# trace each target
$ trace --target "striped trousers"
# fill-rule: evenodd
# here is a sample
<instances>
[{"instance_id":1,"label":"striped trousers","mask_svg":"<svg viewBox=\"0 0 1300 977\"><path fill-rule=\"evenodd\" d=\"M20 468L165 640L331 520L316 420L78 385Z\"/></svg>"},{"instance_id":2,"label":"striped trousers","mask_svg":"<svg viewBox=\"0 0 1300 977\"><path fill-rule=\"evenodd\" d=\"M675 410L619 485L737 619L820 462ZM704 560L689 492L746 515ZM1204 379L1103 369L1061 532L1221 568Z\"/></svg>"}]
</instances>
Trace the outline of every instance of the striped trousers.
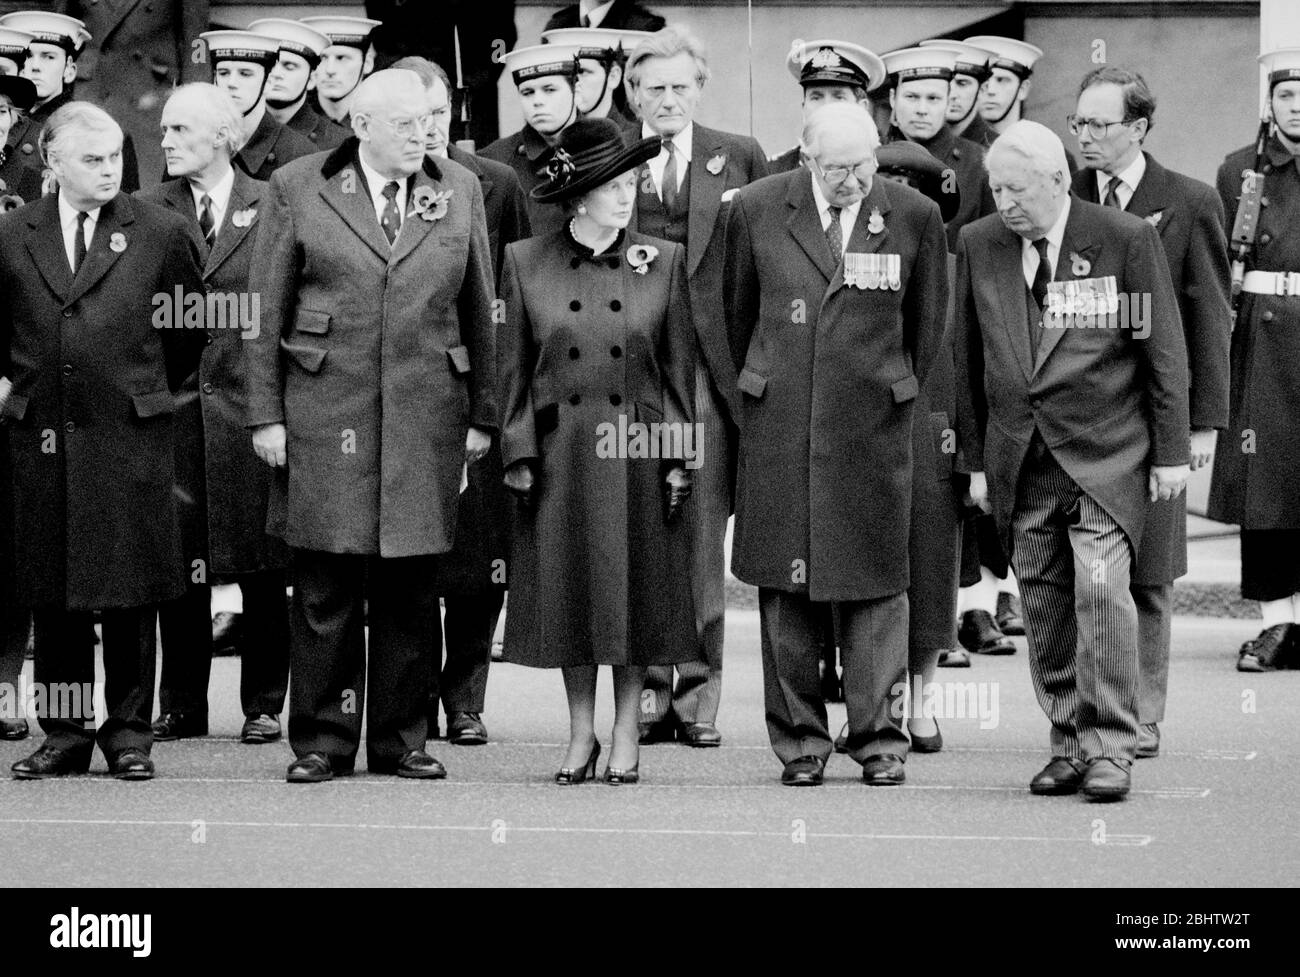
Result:
<instances>
[{"instance_id":1,"label":"striped trousers","mask_svg":"<svg viewBox=\"0 0 1300 977\"><path fill-rule=\"evenodd\" d=\"M1136 607L1129 588L1133 551L1129 538L1112 517L1071 479L1036 435L1021 473L1013 515L1013 563L1020 585L1029 648L1030 670L1037 698L1051 723L1051 754L1087 760L1100 757L1134 760L1137 739L1139 674Z\"/></svg>"}]
</instances>

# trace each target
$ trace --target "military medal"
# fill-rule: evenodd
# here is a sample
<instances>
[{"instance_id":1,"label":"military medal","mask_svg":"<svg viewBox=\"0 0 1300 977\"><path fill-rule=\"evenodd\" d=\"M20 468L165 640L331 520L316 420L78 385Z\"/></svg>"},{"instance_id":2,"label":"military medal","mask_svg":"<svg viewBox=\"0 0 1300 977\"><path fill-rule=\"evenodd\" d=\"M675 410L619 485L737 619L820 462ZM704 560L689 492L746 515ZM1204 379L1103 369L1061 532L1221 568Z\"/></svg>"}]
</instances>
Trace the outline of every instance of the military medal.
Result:
<instances>
[{"instance_id":1,"label":"military medal","mask_svg":"<svg viewBox=\"0 0 1300 977\"><path fill-rule=\"evenodd\" d=\"M885 227L882 215L878 208L873 208L869 217L867 228L869 233L873 235L882 233Z\"/></svg>"},{"instance_id":2,"label":"military medal","mask_svg":"<svg viewBox=\"0 0 1300 977\"><path fill-rule=\"evenodd\" d=\"M845 284L861 289L866 288L865 279L866 258L869 256L860 253L846 252L843 257L844 265L844 276Z\"/></svg>"},{"instance_id":3,"label":"military medal","mask_svg":"<svg viewBox=\"0 0 1300 977\"><path fill-rule=\"evenodd\" d=\"M864 283L867 289L875 290L879 288L881 279L880 264L880 256L876 254L863 255L866 260L866 273L864 279Z\"/></svg>"},{"instance_id":4,"label":"military medal","mask_svg":"<svg viewBox=\"0 0 1300 977\"><path fill-rule=\"evenodd\" d=\"M885 255L888 274L888 284L890 289L896 291L901 288L901 255L895 254Z\"/></svg>"}]
</instances>

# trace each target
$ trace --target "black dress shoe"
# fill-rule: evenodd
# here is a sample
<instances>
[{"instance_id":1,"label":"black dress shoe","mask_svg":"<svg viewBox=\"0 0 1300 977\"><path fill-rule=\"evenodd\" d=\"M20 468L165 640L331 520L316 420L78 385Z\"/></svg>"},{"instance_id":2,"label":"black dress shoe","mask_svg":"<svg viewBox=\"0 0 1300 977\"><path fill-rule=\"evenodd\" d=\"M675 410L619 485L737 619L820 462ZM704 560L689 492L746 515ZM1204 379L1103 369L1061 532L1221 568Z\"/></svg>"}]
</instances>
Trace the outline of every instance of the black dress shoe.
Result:
<instances>
[{"instance_id":1,"label":"black dress shoe","mask_svg":"<svg viewBox=\"0 0 1300 977\"><path fill-rule=\"evenodd\" d=\"M691 747L702 748L720 747L722 735L713 723L709 722L686 723L681 731L682 741Z\"/></svg>"},{"instance_id":2,"label":"black dress shoe","mask_svg":"<svg viewBox=\"0 0 1300 977\"><path fill-rule=\"evenodd\" d=\"M638 724L638 745L649 745L661 743L670 743L676 741L677 724L672 717L667 717L655 723L644 723Z\"/></svg>"},{"instance_id":3,"label":"black dress shoe","mask_svg":"<svg viewBox=\"0 0 1300 977\"><path fill-rule=\"evenodd\" d=\"M247 744L264 744L278 741L282 735L281 723L277 717L266 714L247 717L240 733L241 742Z\"/></svg>"},{"instance_id":4,"label":"black dress shoe","mask_svg":"<svg viewBox=\"0 0 1300 977\"><path fill-rule=\"evenodd\" d=\"M1097 758L1090 762L1079 785L1079 791L1090 801L1121 801L1129 792L1131 783L1130 766L1129 761L1110 758Z\"/></svg>"},{"instance_id":5,"label":"black dress shoe","mask_svg":"<svg viewBox=\"0 0 1300 977\"><path fill-rule=\"evenodd\" d=\"M823 784L823 774L825 762L822 758L817 756L807 755L795 759L784 765L781 780L782 785L798 787L819 786Z\"/></svg>"},{"instance_id":6,"label":"black dress shoe","mask_svg":"<svg viewBox=\"0 0 1300 977\"><path fill-rule=\"evenodd\" d=\"M848 723L845 722L833 743L834 752L841 754L848 754L847 742L848 734Z\"/></svg>"},{"instance_id":7,"label":"black dress shoe","mask_svg":"<svg viewBox=\"0 0 1300 977\"><path fill-rule=\"evenodd\" d=\"M936 721L935 726L936 731L934 735L927 736L908 731L911 741L911 751L917 753L937 753L942 751L943 743L941 732Z\"/></svg>"},{"instance_id":8,"label":"black dress shoe","mask_svg":"<svg viewBox=\"0 0 1300 977\"><path fill-rule=\"evenodd\" d=\"M25 719L18 720L0 720L0 739L13 741L25 739L29 734L29 726Z\"/></svg>"},{"instance_id":9,"label":"black dress shoe","mask_svg":"<svg viewBox=\"0 0 1300 977\"><path fill-rule=\"evenodd\" d=\"M969 653L964 647L954 649L945 649L940 651L937 663L939 667L970 667L971 663Z\"/></svg>"},{"instance_id":10,"label":"black dress shoe","mask_svg":"<svg viewBox=\"0 0 1300 977\"><path fill-rule=\"evenodd\" d=\"M239 654L239 639L242 633L242 615L234 612L219 612L212 617L212 643L214 656L230 656Z\"/></svg>"},{"instance_id":11,"label":"black dress shoe","mask_svg":"<svg viewBox=\"0 0 1300 977\"><path fill-rule=\"evenodd\" d=\"M390 772L395 773L398 777L414 779L443 779L448 775L445 767L437 760L422 750L409 750ZM372 765L371 770L380 773Z\"/></svg>"},{"instance_id":12,"label":"black dress shoe","mask_svg":"<svg viewBox=\"0 0 1300 977\"><path fill-rule=\"evenodd\" d=\"M595 779L597 762L601 749L601 744L597 741L594 745L584 766L580 768L574 768L562 767L555 776L555 782L560 785L577 785Z\"/></svg>"},{"instance_id":13,"label":"black dress shoe","mask_svg":"<svg viewBox=\"0 0 1300 977\"><path fill-rule=\"evenodd\" d=\"M999 630L992 616L985 610L970 610L962 615L958 638L961 645L973 654L1006 655L1015 653L1015 644Z\"/></svg>"},{"instance_id":14,"label":"black dress shoe","mask_svg":"<svg viewBox=\"0 0 1300 977\"><path fill-rule=\"evenodd\" d=\"M604 783L608 785L630 785L639 783L639 760L629 769L620 769L607 766L603 776Z\"/></svg>"},{"instance_id":15,"label":"black dress shoe","mask_svg":"<svg viewBox=\"0 0 1300 977\"><path fill-rule=\"evenodd\" d=\"M85 774L89 768L91 756L89 749L84 754L76 754L60 748L43 745L33 753L12 765L11 770L14 779L46 779L75 774Z\"/></svg>"},{"instance_id":16,"label":"black dress shoe","mask_svg":"<svg viewBox=\"0 0 1300 977\"><path fill-rule=\"evenodd\" d=\"M155 771L154 765L148 754L142 750L134 748L129 748L120 752L110 763L110 772L114 778L121 780L147 780L153 778Z\"/></svg>"},{"instance_id":17,"label":"black dress shoe","mask_svg":"<svg viewBox=\"0 0 1300 977\"><path fill-rule=\"evenodd\" d=\"M896 754L871 755L864 761L862 777L864 783L874 786L894 786L905 783L904 759Z\"/></svg>"},{"instance_id":18,"label":"black dress shoe","mask_svg":"<svg viewBox=\"0 0 1300 977\"><path fill-rule=\"evenodd\" d=\"M1239 652L1237 670L1243 672L1266 672L1286 667L1287 659L1292 655L1296 640L1295 634L1296 626L1285 622L1263 630L1260 634L1244 643Z\"/></svg>"},{"instance_id":19,"label":"black dress shoe","mask_svg":"<svg viewBox=\"0 0 1300 977\"><path fill-rule=\"evenodd\" d=\"M1156 723L1145 723L1139 725L1138 736L1138 742L1136 754L1137 758L1153 758L1159 756L1160 738L1160 730Z\"/></svg>"},{"instance_id":20,"label":"black dress shoe","mask_svg":"<svg viewBox=\"0 0 1300 977\"><path fill-rule=\"evenodd\" d=\"M1046 796L1067 795L1076 793L1085 771L1085 763L1081 760L1057 755L1031 780L1030 789L1032 794Z\"/></svg>"},{"instance_id":21,"label":"black dress shoe","mask_svg":"<svg viewBox=\"0 0 1300 977\"><path fill-rule=\"evenodd\" d=\"M488 733L479 713L467 712L454 712L449 715L447 725L447 739L452 745L464 746L483 745L488 742Z\"/></svg>"},{"instance_id":22,"label":"black dress shoe","mask_svg":"<svg viewBox=\"0 0 1300 977\"><path fill-rule=\"evenodd\" d=\"M1006 592L999 592L997 599L995 624L1004 635L1013 636L1025 636L1025 631L1020 596Z\"/></svg>"},{"instance_id":23,"label":"black dress shoe","mask_svg":"<svg viewBox=\"0 0 1300 977\"><path fill-rule=\"evenodd\" d=\"M317 752L310 752L298 758L289 765L286 776L286 781L290 783L314 783L332 780L334 776L330 760L325 754Z\"/></svg>"},{"instance_id":24,"label":"black dress shoe","mask_svg":"<svg viewBox=\"0 0 1300 977\"><path fill-rule=\"evenodd\" d=\"M187 738L206 736L208 732L208 722L206 717L196 717L177 712L170 712L162 714L151 726L155 741L164 742Z\"/></svg>"}]
</instances>

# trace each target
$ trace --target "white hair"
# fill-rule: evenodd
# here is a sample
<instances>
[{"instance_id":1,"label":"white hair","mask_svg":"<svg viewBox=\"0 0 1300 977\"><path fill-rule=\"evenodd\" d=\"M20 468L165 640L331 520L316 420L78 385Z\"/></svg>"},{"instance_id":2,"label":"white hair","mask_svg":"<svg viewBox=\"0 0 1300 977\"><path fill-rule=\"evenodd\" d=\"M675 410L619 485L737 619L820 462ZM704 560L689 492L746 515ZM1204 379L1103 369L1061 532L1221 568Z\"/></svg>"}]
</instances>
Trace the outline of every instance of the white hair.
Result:
<instances>
[{"instance_id":1,"label":"white hair","mask_svg":"<svg viewBox=\"0 0 1300 977\"><path fill-rule=\"evenodd\" d=\"M78 136L87 132L114 132L122 139L122 130L119 124L103 109L89 102L71 100L53 113L39 134L38 144L42 161L49 166L52 157L59 157L76 141Z\"/></svg>"},{"instance_id":2,"label":"white hair","mask_svg":"<svg viewBox=\"0 0 1300 977\"><path fill-rule=\"evenodd\" d=\"M1011 152L1019 155L1028 160L1036 171L1045 176L1052 177L1059 172L1067 183L1070 177L1065 148L1061 140L1051 130L1039 123L1027 120L1018 120L1006 129L992 144L985 158L986 170L995 154Z\"/></svg>"},{"instance_id":3,"label":"white hair","mask_svg":"<svg viewBox=\"0 0 1300 977\"><path fill-rule=\"evenodd\" d=\"M806 155L813 158L818 157L822 135L829 130L859 130L866 136L869 148L873 154L881 142L877 126L866 106L859 102L829 102L815 109L805 123L801 135L801 148Z\"/></svg>"},{"instance_id":4,"label":"white hair","mask_svg":"<svg viewBox=\"0 0 1300 977\"><path fill-rule=\"evenodd\" d=\"M191 96L200 100L203 117L219 132L224 128L227 134L224 145L231 157L237 154L247 142L243 129L243 117L227 91L213 84L204 82L195 82L182 85L175 89L169 99L168 103L180 96Z\"/></svg>"}]
</instances>

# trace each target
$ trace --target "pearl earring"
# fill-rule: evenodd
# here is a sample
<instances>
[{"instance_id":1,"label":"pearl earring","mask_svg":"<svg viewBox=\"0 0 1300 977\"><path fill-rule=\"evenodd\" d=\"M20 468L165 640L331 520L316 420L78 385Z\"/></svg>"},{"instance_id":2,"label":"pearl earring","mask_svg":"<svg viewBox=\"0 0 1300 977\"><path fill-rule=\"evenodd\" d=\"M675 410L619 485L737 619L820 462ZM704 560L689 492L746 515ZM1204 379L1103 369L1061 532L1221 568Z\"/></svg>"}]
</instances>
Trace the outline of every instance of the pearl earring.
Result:
<instances>
[{"instance_id":1,"label":"pearl earring","mask_svg":"<svg viewBox=\"0 0 1300 977\"><path fill-rule=\"evenodd\" d=\"M587 207L583 204L579 204L577 208L577 213L584 215L587 213Z\"/></svg>"}]
</instances>

